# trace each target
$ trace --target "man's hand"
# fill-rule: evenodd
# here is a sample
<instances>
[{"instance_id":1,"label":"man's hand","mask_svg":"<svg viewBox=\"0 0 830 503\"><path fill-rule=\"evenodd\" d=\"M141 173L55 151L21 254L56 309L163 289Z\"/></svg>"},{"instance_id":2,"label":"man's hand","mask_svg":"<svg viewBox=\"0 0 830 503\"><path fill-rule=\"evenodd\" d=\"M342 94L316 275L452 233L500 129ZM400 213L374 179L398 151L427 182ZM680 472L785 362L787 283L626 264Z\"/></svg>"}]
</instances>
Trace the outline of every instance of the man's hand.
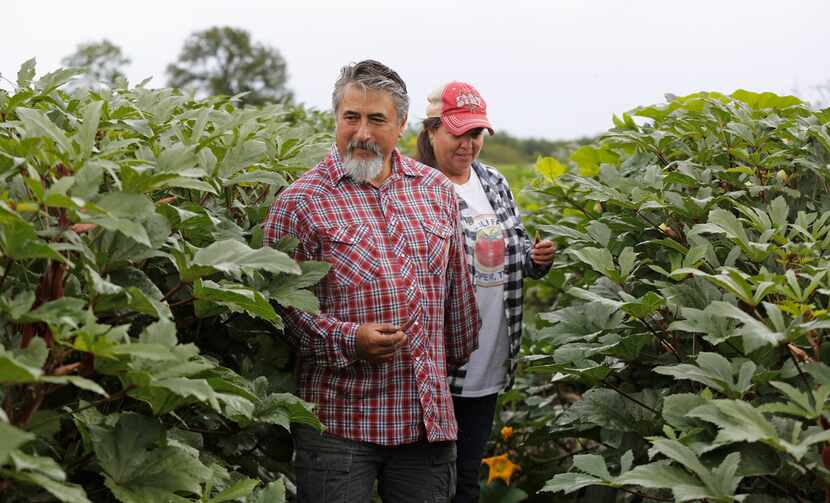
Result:
<instances>
[{"instance_id":1,"label":"man's hand","mask_svg":"<svg viewBox=\"0 0 830 503\"><path fill-rule=\"evenodd\" d=\"M406 343L406 335L402 332L398 326L390 324L369 323L365 323L358 326L357 337L357 353L359 358L369 361L371 363L381 363L391 359L399 348Z\"/></svg>"},{"instance_id":2,"label":"man's hand","mask_svg":"<svg viewBox=\"0 0 830 503\"><path fill-rule=\"evenodd\" d=\"M553 263L556 247L555 243L547 239L535 242L531 250L531 260L538 266L547 266Z\"/></svg>"}]
</instances>

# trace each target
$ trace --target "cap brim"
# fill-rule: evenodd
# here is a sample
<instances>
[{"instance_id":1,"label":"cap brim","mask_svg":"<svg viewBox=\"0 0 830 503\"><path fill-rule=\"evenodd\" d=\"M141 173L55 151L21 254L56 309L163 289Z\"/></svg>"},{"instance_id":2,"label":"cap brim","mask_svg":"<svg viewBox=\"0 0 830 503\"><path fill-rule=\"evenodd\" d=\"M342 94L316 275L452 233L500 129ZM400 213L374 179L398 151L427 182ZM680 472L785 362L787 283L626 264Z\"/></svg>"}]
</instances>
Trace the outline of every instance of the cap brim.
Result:
<instances>
[{"instance_id":1,"label":"cap brim","mask_svg":"<svg viewBox=\"0 0 830 503\"><path fill-rule=\"evenodd\" d=\"M483 128L488 130L491 136L494 134L494 130L486 116L475 114L452 114L452 115L443 115L442 120L448 131L455 136L461 136L472 129L479 128Z\"/></svg>"}]
</instances>

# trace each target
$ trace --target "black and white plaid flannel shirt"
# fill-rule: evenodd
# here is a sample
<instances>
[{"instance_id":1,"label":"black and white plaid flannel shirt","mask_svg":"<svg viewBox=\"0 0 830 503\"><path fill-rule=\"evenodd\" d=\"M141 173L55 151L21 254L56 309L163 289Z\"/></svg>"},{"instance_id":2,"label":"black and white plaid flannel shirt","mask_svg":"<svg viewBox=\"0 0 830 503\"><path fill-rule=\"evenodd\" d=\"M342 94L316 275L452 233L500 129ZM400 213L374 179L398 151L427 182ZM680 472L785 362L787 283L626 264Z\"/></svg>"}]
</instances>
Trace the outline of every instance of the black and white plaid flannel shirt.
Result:
<instances>
[{"instance_id":1,"label":"black and white plaid flannel shirt","mask_svg":"<svg viewBox=\"0 0 830 503\"><path fill-rule=\"evenodd\" d=\"M510 339L510 357L508 363L507 383L504 389L509 389L513 384L517 363L517 356L521 346L523 298L523 278L527 276L537 279L545 275L551 266L535 266L530 257L532 242L523 224L507 181L504 176L492 168L474 160L472 166L479 178L487 198L498 220L503 226L505 233L505 272L507 280L504 286L504 305L507 328L507 334ZM472 230L473 219L469 208L463 199L458 200L464 234L464 245L468 267L475 285L475 265L474 254L476 234ZM466 370L466 365L459 368L450 368L448 377L452 394L460 394L463 389Z\"/></svg>"}]
</instances>

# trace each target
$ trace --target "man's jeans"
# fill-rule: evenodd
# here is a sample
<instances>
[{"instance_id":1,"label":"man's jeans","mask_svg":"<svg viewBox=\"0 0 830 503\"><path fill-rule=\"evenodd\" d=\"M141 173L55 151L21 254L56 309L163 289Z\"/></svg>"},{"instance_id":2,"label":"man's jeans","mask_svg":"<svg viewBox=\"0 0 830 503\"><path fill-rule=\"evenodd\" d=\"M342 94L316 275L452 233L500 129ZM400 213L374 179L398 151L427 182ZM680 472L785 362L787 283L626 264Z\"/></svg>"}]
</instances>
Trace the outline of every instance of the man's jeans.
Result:
<instances>
[{"instance_id":1,"label":"man's jeans","mask_svg":"<svg viewBox=\"0 0 830 503\"><path fill-rule=\"evenodd\" d=\"M491 432L497 403L498 393L475 398L468 398L453 396L455 414L458 422L458 459L457 463L458 485L454 503L478 503L480 490L479 483L482 457Z\"/></svg>"},{"instance_id":2,"label":"man's jeans","mask_svg":"<svg viewBox=\"0 0 830 503\"><path fill-rule=\"evenodd\" d=\"M385 503L449 503L452 499L456 484L456 448L454 442L429 443L425 441L399 446L389 447L354 441L318 432L307 426L295 425L294 432L298 503L368 503L372 501L374 482L378 480L378 492Z\"/></svg>"}]
</instances>

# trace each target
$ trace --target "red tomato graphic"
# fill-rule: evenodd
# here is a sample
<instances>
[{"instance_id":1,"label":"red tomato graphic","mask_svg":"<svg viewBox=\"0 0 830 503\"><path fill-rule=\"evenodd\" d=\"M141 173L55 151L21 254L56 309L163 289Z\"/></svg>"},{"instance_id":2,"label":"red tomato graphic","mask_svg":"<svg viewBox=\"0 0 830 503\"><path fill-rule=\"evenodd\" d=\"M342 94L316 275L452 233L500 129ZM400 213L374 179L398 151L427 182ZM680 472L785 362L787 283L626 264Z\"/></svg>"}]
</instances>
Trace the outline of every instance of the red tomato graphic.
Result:
<instances>
[{"instance_id":1,"label":"red tomato graphic","mask_svg":"<svg viewBox=\"0 0 830 503\"><path fill-rule=\"evenodd\" d=\"M487 272L491 272L503 268L505 253L505 246L500 229L498 232L488 233L479 233L475 246L475 254L476 260L481 268Z\"/></svg>"}]
</instances>

